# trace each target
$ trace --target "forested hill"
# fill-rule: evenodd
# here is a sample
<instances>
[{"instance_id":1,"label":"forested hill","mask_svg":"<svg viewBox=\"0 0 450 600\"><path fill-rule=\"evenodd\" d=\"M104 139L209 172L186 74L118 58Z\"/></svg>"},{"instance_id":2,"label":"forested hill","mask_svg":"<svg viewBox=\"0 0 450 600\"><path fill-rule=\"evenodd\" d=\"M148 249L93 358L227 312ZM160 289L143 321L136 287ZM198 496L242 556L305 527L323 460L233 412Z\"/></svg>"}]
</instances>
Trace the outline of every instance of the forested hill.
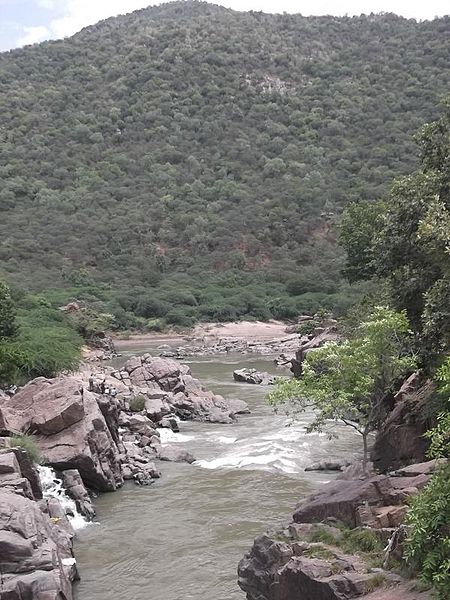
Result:
<instances>
[{"instance_id":1,"label":"forested hill","mask_svg":"<svg viewBox=\"0 0 450 600\"><path fill-rule=\"evenodd\" d=\"M267 315L276 296L286 298L286 313L307 308L312 303L337 303L341 297L340 258L335 245L335 226L342 208L353 200L378 198L386 192L392 179L417 168L417 150L411 137L421 124L439 116L439 101L450 90L449 45L450 17L419 23L389 14L344 18L235 12L203 2L173 2L102 22L66 40L50 42L0 54L0 210L0 270L10 282L35 289L61 285L106 284L141 296L156 286L162 298L173 287L185 289L187 296L177 300L196 317L224 318L242 314ZM239 303L235 297L247 285L258 286L259 308L251 307L251 297ZM145 317L160 316L156 310L141 311ZM208 298L208 284L215 288L214 298ZM198 304L206 307L201 315L194 314ZM130 300L120 306L136 311ZM217 295L223 285L229 291Z\"/></svg>"}]
</instances>

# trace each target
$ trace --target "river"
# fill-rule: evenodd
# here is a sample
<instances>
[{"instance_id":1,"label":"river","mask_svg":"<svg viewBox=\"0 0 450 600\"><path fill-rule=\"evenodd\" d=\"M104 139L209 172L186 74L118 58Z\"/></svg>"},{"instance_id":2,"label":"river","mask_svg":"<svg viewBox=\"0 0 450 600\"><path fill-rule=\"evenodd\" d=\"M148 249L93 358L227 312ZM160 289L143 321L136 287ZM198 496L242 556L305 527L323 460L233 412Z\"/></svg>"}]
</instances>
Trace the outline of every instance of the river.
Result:
<instances>
[{"instance_id":1,"label":"river","mask_svg":"<svg viewBox=\"0 0 450 600\"><path fill-rule=\"evenodd\" d=\"M264 401L268 388L233 382L232 373L235 368L246 366L281 374L270 357L240 356L219 356L186 360L195 376L216 393L245 400L250 406L251 414L242 416L232 426L182 421L179 435L162 429L162 443L180 443L198 459L195 464L161 463L162 478L150 487L140 487L128 482L120 491L102 495L96 500L97 522L77 532L76 552L81 578L75 589L76 600L244 600L244 595L237 586L236 565L257 536L288 521L297 502L335 476L329 473L305 472L303 467L323 459L353 458L360 448L360 437L343 428L338 439L329 440L323 435L305 435L304 428L311 416L290 426L285 414L276 414Z\"/></svg>"}]
</instances>

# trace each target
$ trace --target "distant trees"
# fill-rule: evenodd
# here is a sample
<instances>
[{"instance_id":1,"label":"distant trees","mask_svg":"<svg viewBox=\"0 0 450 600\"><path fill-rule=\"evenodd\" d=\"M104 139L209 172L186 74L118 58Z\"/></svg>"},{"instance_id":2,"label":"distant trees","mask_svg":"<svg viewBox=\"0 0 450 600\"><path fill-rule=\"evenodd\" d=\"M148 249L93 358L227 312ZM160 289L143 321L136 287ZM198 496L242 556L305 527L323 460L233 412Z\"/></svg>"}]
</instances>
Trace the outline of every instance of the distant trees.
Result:
<instances>
[{"instance_id":1,"label":"distant trees","mask_svg":"<svg viewBox=\"0 0 450 600\"><path fill-rule=\"evenodd\" d=\"M151 8L107 22L72 38L4 53L0 61L0 96L2 160L0 167L0 272L12 283L39 290L57 287L90 291L101 312L117 314L116 324L163 318L174 307L166 295L178 286L198 303L176 301L175 321L182 310L189 319L294 315L298 311L347 306L356 295L340 277L345 255L336 245L335 225L345 204L357 200L383 197L392 178L412 171L417 165L417 151L410 137L417 127L437 114L437 99L448 90L447 18L420 23L387 15L346 19L304 17L235 12L207 4L176 3ZM130 292L171 305L157 311L133 301L126 309L114 298ZM242 302L240 290L256 297L254 303ZM301 282L287 292L286 282Z\"/></svg>"}]
</instances>

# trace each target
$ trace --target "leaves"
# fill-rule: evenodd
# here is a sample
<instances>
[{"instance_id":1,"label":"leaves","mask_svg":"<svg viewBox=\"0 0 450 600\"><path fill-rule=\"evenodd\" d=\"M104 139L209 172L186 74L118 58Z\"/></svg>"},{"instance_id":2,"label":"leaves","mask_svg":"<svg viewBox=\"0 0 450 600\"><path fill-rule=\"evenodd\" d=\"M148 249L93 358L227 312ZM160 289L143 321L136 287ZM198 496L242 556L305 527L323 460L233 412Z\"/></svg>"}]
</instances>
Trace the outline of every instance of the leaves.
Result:
<instances>
[{"instance_id":1,"label":"leaves","mask_svg":"<svg viewBox=\"0 0 450 600\"><path fill-rule=\"evenodd\" d=\"M409 325L405 314L396 312L386 307L376 307L372 314L357 328L353 338L340 343L330 342L308 353L303 364L303 373L301 378L278 382L276 388L269 396L269 401L273 404L287 403L294 414L310 409L316 410L316 417L309 430L320 430L330 421L341 421L353 427L360 433L366 435L370 432L376 430L386 413L385 400L400 378L415 368L415 358L409 353L408 343L410 339Z\"/></svg>"}]
</instances>

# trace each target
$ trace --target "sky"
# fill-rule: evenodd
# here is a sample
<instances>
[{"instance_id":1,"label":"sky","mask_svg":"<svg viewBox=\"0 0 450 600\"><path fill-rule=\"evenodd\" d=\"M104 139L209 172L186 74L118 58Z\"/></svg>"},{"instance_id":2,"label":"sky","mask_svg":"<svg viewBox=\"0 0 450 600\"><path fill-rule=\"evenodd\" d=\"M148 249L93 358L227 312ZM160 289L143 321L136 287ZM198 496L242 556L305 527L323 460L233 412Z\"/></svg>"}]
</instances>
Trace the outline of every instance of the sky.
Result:
<instances>
[{"instance_id":1,"label":"sky","mask_svg":"<svg viewBox=\"0 0 450 600\"><path fill-rule=\"evenodd\" d=\"M72 35L84 27L109 17L122 14L160 2L149 0L0 0L0 50L6 50L50 39L56 39ZM364 13L392 12L410 18L423 20L445 15L450 13L449 0L361 0L215 0L214 3L237 10L251 10L275 13L300 13L304 15L352 15Z\"/></svg>"}]
</instances>

